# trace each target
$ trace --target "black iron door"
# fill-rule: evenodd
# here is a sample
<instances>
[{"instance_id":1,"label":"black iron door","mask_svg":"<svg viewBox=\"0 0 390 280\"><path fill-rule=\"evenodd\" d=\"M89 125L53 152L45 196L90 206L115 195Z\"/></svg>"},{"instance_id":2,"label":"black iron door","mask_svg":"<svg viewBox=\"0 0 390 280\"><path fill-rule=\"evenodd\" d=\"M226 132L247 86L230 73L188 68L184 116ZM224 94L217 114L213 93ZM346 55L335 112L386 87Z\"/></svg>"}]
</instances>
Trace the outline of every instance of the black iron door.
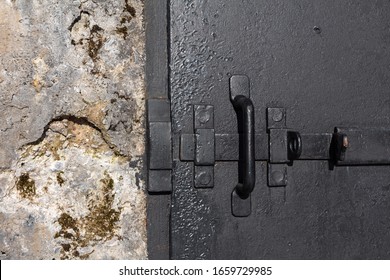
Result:
<instances>
[{"instance_id":1,"label":"black iron door","mask_svg":"<svg viewBox=\"0 0 390 280\"><path fill-rule=\"evenodd\" d=\"M168 49L172 139L172 185L170 212L170 258L177 259L390 259L390 2L386 0L367 1L273 0L171 0L168 6Z\"/></svg>"}]
</instances>

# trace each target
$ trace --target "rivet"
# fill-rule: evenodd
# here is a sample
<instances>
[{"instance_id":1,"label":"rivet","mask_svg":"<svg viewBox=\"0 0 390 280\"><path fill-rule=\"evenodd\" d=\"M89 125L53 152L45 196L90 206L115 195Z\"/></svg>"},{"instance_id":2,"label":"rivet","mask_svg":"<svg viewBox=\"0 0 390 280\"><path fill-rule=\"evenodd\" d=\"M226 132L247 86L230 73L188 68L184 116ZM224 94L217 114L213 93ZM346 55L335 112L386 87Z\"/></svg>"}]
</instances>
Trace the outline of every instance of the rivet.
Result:
<instances>
[{"instance_id":1,"label":"rivet","mask_svg":"<svg viewBox=\"0 0 390 280\"><path fill-rule=\"evenodd\" d=\"M211 117L210 112L207 110L201 110L199 113L199 117L198 115L199 121L202 125L203 124L207 123L210 119Z\"/></svg>"},{"instance_id":2,"label":"rivet","mask_svg":"<svg viewBox=\"0 0 390 280\"><path fill-rule=\"evenodd\" d=\"M199 173L197 177L199 184L203 186L207 186L210 183L212 178L211 178L210 174L206 173L208 172L203 171Z\"/></svg>"},{"instance_id":3,"label":"rivet","mask_svg":"<svg viewBox=\"0 0 390 280\"><path fill-rule=\"evenodd\" d=\"M272 174L272 178L274 182L278 184L283 183L285 177L283 173L280 171L273 171Z\"/></svg>"},{"instance_id":4,"label":"rivet","mask_svg":"<svg viewBox=\"0 0 390 280\"><path fill-rule=\"evenodd\" d=\"M284 117L284 114L282 110L278 108L277 107L273 113L273 116L272 117L273 121L278 122L282 121Z\"/></svg>"}]
</instances>

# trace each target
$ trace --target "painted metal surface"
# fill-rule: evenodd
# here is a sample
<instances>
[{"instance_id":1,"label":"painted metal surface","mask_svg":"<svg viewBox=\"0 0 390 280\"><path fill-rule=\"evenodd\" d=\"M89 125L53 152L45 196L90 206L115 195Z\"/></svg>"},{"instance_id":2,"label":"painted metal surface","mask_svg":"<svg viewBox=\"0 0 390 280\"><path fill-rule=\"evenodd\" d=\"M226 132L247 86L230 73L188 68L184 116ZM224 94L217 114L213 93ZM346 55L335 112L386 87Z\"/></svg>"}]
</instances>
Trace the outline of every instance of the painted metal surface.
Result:
<instances>
[{"instance_id":1,"label":"painted metal surface","mask_svg":"<svg viewBox=\"0 0 390 280\"><path fill-rule=\"evenodd\" d=\"M386 1L276 1L272 0L244 1L229 0L197 1L170 0L169 9L170 39L169 43L170 89L173 141L173 186L170 216L170 258L177 259L364 259L390 258L390 166L385 164L377 166L330 166L328 151L334 127L390 128L390 49L390 3ZM234 75L247 75L250 81L251 97L255 110L256 174L256 185L251 196L251 214L247 217L234 217L231 212L231 194L238 180L238 141L236 115L229 99L229 78ZM194 162L180 159L184 152L180 145L180 139L190 139L194 132L193 105L214 106L215 158L213 188L194 188ZM300 158L285 167L288 173L286 187L268 187L268 157L267 108L285 108L286 127L299 131L303 145Z\"/></svg>"}]
</instances>

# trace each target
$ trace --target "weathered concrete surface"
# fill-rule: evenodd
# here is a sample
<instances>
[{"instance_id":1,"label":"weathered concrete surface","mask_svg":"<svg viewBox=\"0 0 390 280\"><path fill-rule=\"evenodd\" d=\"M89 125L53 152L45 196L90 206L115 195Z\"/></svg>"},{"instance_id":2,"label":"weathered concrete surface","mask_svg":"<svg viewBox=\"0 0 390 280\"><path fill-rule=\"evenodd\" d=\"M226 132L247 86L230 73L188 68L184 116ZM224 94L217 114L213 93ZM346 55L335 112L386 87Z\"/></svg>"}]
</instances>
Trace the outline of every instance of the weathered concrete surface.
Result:
<instances>
[{"instance_id":1,"label":"weathered concrete surface","mask_svg":"<svg viewBox=\"0 0 390 280\"><path fill-rule=\"evenodd\" d=\"M146 259L146 218L144 184L142 177L144 146L144 47L143 0L84 0L80 1L40 0L0 0L0 186L0 259Z\"/></svg>"}]
</instances>

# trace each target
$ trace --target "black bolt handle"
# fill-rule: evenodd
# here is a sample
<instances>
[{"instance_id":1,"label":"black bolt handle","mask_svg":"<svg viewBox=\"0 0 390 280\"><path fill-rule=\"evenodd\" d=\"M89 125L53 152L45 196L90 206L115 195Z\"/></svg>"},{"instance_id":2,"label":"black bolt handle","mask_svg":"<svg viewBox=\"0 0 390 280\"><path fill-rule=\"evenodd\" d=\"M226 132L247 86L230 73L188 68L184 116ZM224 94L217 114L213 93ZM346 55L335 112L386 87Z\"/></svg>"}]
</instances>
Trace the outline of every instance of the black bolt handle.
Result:
<instances>
[{"instance_id":1,"label":"black bolt handle","mask_svg":"<svg viewBox=\"0 0 390 280\"><path fill-rule=\"evenodd\" d=\"M240 198L245 199L249 197L255 186L255 144L254 121L254 108L251 99L242 95L236 95L232 101L233 105L237 115L239 138L239 181L235 188L236 193L238 194Z\"/></svg>"}]
</instances>

